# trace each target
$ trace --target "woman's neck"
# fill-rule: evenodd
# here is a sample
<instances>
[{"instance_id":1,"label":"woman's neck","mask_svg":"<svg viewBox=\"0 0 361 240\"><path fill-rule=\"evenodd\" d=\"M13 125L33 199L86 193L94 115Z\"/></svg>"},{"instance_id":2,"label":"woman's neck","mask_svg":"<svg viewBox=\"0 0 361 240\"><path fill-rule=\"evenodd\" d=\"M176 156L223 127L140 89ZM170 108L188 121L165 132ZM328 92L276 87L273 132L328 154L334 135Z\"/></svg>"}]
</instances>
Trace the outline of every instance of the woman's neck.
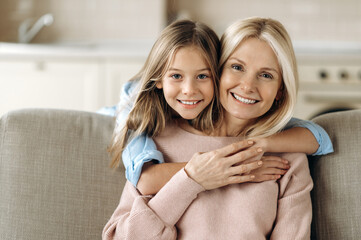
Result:
<instances>
[{"instance_id":1,"label":"woman's neck","mask_svg":"<svg viewBox=\"0 0 361 240\"><path fill-rule=\"evenodd\" d=\"M243 120L235 118L227 114L225 114L225 115L222 122L220 123L218 128L216 129L214 134L213 135L217 136L221 136L236 137L240 136L246 127L249 123L249 121L247 120Z\"/></svg>"}]
</instances>

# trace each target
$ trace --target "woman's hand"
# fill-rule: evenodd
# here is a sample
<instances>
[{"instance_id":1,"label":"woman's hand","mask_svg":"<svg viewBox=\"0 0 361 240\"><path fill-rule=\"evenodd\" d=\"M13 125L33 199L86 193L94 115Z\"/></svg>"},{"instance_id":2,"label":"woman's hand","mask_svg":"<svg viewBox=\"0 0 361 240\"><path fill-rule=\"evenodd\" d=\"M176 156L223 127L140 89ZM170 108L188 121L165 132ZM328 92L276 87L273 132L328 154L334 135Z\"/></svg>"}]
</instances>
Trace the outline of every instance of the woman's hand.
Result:
<instances>
[{"instance_id":1,"label":"woman's hand","mask_svg":"<svg viewBox=\"0 0 361 240\"><path fill-rule=\"evenodd\" d=\"M192 158L185 167L185 170L189 177L201 185L207 190L210 190L231 184L247 182L251 181L255 179L255 175L249 173L253 170L260 168L262 164L261 158L263 154L262 148L251 147L255 141L246 140L237 142L220 149L204 153L195 153ZM242 164L244 161L251 158L254 161Z\"/></svg>"},{"instance_id":2,"label":"woman's hand","mask_svg":"<svg viewBox=\"0 0 361 240\"><path fill-rule=\"evenodd\" d=\"M255 176L255 178L251 180L253 181L251 182L261 182L271 180L275 180L281 178L281 176L285 174L289 168L290 167L287 160L281 158L277 156L263 156L261 159L263 163L261 167L253 170L249 173Z\"/></svg>"}]
</instances>

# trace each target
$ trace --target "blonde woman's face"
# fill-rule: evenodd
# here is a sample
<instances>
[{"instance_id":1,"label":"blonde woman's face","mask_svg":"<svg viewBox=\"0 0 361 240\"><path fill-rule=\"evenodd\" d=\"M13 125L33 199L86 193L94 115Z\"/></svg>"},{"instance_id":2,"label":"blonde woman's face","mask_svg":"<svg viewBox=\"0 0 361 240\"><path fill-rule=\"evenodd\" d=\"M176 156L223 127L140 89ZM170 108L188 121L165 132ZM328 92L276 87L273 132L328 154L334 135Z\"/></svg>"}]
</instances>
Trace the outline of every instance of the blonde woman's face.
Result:
<instances>
[{"instance_id":1,"label":"blonde woman's face","mask_svg":"<svg viewBox=\"0 0 361 240\"><path fill-rule=\"evenodd\" d=\"M214 87L212 77L211 70L200 50L200 49L194 46L189 46L187 47L183 47L177 50L170 64L169 68L160 82L157 83L157 88L163 89L164 95L167 102L172 109L179 114L182 118L190 120L195 118L209 105L213 98L214 94Z\"/></svg>"},{"instance_id":2,"label":"blonde woman's face","mask_svg":"<svg viewBox=\"0 0 361 240\"><path fill-rule=\"evenodd\" d=\"M278 94L282 80L281 72L279 67L277 58L272 48L265 41L254 38L251 38L244 41L238 46L234 52L225 63L220 80L220 93L221 103L225 110L225 115L226 119L231 119L242 124L247 124L248 121L259 117L265 114L271 107Z\"/></svg>"}]
</instances>

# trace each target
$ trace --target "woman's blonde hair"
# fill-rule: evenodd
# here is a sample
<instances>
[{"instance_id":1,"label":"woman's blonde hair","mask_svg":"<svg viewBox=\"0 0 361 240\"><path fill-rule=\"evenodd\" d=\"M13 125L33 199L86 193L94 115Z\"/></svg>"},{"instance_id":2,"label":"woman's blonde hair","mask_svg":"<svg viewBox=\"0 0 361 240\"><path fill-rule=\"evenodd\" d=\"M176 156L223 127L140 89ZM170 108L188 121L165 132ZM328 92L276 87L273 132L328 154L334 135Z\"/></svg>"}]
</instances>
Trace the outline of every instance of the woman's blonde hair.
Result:
<instances>
[{"instance_id":1,"label":"woman's blonde hair","mask_svg":"<svg viewBox=\"0 0 361 240\"><path fill-rule=\"evenodd\" d=\"M237 21L229 26L226 30L221 39L221 49L220 68L222 69L225 63L239 45L248 38L256 38L265 41L270 45L278 59L278 63L281 69L282 83L280 88L281 96L279 100L275 100L271 108L267 113L260 117L251 125L246 128L241 134L250 137L267 137L281 130L292 117L296 101L298 88L298 76L296 60L292 43L286 30L282 24L276 20L267 18L262 18L255 17Z\"/></svg>"},{"instance_id":2,"label":"woman's blonde hair","mask_svg":"<svg viewBox=\"0 0 361 240\"><path fill-rule=\"evenodd\" d=\"M189 121L192 126L201 131L209 133L213 130L213 123L216 121L220 111L220 106L218 94L219 81L218 64L220 48L220 43L216 33L204 24L187 20L181 20L173 23L164 29L152 48L143 67L137 75L131 79L140 79L140 90L133 107L122 130L113 136L113 140L109 150L112 155L111 167L118 167L122 153L129 139L140 134L145 134L151 137L157 136L164 128L167 121L172 120L172 111L164 97L162 89L158 89L156 85L162 78L168 69L172 59L179 48L190 46L195 46L200 49L211 70L214 89L214 96L210 104L194 119Z\"/></svg>"}]
</instances>

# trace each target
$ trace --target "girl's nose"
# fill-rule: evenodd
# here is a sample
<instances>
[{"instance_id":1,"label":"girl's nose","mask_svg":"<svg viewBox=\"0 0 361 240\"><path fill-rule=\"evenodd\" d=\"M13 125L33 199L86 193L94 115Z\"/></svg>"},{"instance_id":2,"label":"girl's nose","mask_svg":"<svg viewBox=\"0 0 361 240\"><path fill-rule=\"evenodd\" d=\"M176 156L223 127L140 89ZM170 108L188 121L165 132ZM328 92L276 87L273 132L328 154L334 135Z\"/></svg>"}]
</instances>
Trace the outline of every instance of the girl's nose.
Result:
<instances>
[{"instance_id":1,"label":"girl's nose","mask_svg":"<svg viewBox=\"0 0 361 240\"><path fill-rule=\"evenodd\" d=\"M195 81L191 79L187 79L183 82L182 89L182 93L186 95L192 95L196 93L197 91L197 86L195 82L193 82Z\"/></svg>"}]
</instances>

